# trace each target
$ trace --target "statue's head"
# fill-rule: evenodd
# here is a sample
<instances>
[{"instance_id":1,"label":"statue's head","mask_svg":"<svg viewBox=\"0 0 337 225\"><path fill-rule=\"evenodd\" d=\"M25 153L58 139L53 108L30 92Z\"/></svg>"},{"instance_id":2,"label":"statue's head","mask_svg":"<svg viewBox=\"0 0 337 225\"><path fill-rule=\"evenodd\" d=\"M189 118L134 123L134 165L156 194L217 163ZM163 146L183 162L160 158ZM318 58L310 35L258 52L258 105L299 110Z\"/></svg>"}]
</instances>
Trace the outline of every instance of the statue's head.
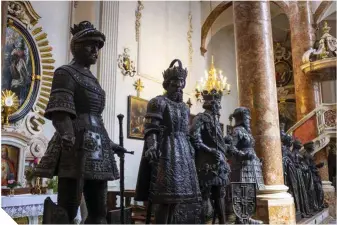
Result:
<instances>
[{"instance_id":1,"label":"statue's head","mask_svg":"<svg viewBox=\"0 0 337 225\"><path fill-rule=\"evenodd\" d=\"M183 69L181 61L177 59L176 59L171 62L171 63L168 69L163 72L164 81L163 82L163 88L167 91L166 95L172 100L178 102L182 102L183 100L183 90L185 86L186 82L187 73L187 69ZM177 61L178 62L178 66L174 66L174 65Z\"/></svg>"},{"instance_id":2,"label":"statue's head","mask_svg":"<svg viewBox=\"0 0 337 225\"><path fill-rule=\"evenodd\" d=\"M294 144L293 142L293 147L294 151L299 151L303 146L300 140L299 139L295 139Z\"/></svg>"},{"instance_id":3,"label":"statue's head","mask_svg":"<svg viewBox=\"0 0 337 225\"><path fill-rule=\"evenodd\" d=\"M223 96L215 91L210 93L204 94L202 96L204 101L203 106L204 109L209 110L216 114L216 115L220 116L220 111L222 107L221 106L221 97Z\"/></svg>"},{"instance_id":4,"label":"statue's head","mask_svg":"<svg viewBox=\"0 0 337 225\"><path fill-rule=\"evenodd\" d=\"M287 147L291 147L293 144L293 139L291 135L286 134L282 134L281 137L281 141L283 145Z\"/></svg>"},{"instance_id":5,"label":"statue's head","mask_svg":"<svg viewBox=\"0 0 337 225\"><path fill-rule=\"evenodd\" d=\"M310 141L310 142L304 144L304 147L305 149L308 153L312 153L314 151L315 147L314 142Z\"/></svg>"},{"instance_id":6,"label":"statue's head","mask_svg":"<svg viewBox=\"0 0 337 225\"><path fill-rule=\"evenodd\" d=\"M8 158L9 152L7 147L3 146L2 145L1 152L1 158L6 159Z\"/></svg>"},{"instance_id":7,"label":"statue's head","mask_svg":"<svg viewBox=\"0 0 337 225\"><path fill-rule=\"evenodd\" d=\"M72 29L71 27L71 32L73 36L71 40L71 51L74 57L75 61L83 65L88 66L95 64L98 58L98 53L100 49L104 46L105 39L105 35L101 32L96 29L90 22L86 21L82 21L77 26L76 23Z\"/></svg>"},{"instance_id":8,"label":"statue's head","mask_svg":"<svg viewBox=\"0 0 337 225\"><path fill-rule=\"evenodd\" d=\"M250 127L251 116L250 115L250 110L248 108L244 107L238 107L240 108L236 108L231 116L235 121L235 126L241 125L241 124L248 128L249 127Z\"/></svg>"}]
</instances>

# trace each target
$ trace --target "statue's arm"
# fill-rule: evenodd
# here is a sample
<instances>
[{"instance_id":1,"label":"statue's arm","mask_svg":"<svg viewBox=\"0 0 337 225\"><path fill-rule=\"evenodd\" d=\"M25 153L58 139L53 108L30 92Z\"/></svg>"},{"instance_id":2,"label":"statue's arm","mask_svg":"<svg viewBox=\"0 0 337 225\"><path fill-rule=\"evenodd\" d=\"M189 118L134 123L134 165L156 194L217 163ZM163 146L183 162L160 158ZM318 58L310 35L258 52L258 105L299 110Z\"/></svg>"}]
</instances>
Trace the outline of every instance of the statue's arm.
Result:
<instances>
[{"instance_id":1,"label":"statue's arm","mask_svg":"<svg viewBox=\"0 0 337 225\"><path fill-rule=\"evenodd\" d=\"M237 146L240 141L243 137L243 132L237 129L234 129L233 133L230 135L225 136L226 149L227 149L226 155L229 157L234 157L240 160L245 160L253 158L254 156L249 153L245 153L237 149Z\"/></svg>"},{"instance_id":2,"label":"statue's arm","mask_svg":"<svg viewBox=\"0 0 337 225\"><path fill-rule=\"evenodd\" d=\"M159 147L160 143L159 137L161 132L162 132L160 126L163 119L163 115L164 103L160 98L156 97L156 98L150 100L147 106L147 112L145 118L145 125L144 123L145 131L145 139L144 143L145 155L143 155L147 158L156 160L157 159L161 156L160 145Z\"/></svg>"},{"instance_id":3,"label":"statue's arm","mask_svg":"<svg viewBox=\"0 0 337 225\"><path fill-rule=\"evenodd\" d=\"M76 117L76 112L74 98L76 84L74 79L72 77L67 71L60 69L55 71L53 82L52 86L50 98L46 109L45 116L48 119L52 120L52 121L57 133L59 134L62 140L63 148L71 149L75 142L75 137L72 120Z\"/></svg>"},{"instance_id":4,"label":"statue's arm","mask_svg":"<svg viewBox=\"0 0 337 225\"><path fill-rule=\"evenodd\" d=\"M202 119L198 116L196 116L193 121L192 124L190 131L190 139L191 143L195 149L196 151L215 152L216 150L207 146L203 141L202 136L202 131L204 127Z\"/></svg>"}]
</instances>

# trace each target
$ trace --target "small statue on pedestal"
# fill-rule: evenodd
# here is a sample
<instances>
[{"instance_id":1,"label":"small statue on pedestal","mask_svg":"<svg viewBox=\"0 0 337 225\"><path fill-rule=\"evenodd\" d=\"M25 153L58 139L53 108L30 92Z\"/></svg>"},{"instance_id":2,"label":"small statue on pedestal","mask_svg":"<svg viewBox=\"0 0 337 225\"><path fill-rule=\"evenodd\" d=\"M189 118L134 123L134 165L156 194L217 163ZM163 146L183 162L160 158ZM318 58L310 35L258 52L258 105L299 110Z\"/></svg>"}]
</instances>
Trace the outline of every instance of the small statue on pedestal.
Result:
<instances>
[{"instance_id":1,"label":"small statue on pedestal","mask_svg":"<svg viewBox=\"0 0 337 225\"><path fill-rule=\"evenodd\" d=\"M317 198L313 199L315 208L313 210L318 211L322 210L327 207L325 203L324 202L324 192L323 190L321 178L318 169L323 167L324 166L324 162L322 162L318 164L316 164L312 155L313 152L315 148L313 142L309 142L304 145L304 147L306 151L304 154L304 158L309 167L311 174L312 174L315 196Z\"/></svg>"},{"instance_id":2,"label":"small statue on pedestal","mask_svg":"<svg viewBox=\"0 0 337 225\"><path fill-rule=\"evenodd\" d=\"M194 118L190 132L191 141L196 151L196 158L195 158L201 193L203 199L204 211L206 212L208 208L208 199L211 198L215 212L219 220L219 224L225 224L225 187L230 184L229 176L230 170L229 165L225 156L229 154L230 146L225 144L220 124L217 118L220 116L221 102L221 95L215 92L206 94L202 94L204 102L203 107L206 110L202 113L200 113Z\"/></svg>"},{"instance_id":3,"label":"small statue on pedestal","mask_svg":"<svg viewBox=\"0 0 337 225\"><path fill-rule=\"evenodd\" d=\"M54 224L60 222L60 216L68 216L68 223L72 223L77 214L83 191L88 211L88 216L85 223L93 224L106 223L107 203L107 181L119 179L119 174L114 156L115 153L119 154L125 151L125 149L113 143L104 127L102 116L105 104L105 93L95 76L90 72L90 66L96 63L99 50L103 47L105 40L105 35L99 31L88 21L84 21L70 29L73 36L71 42L71 51L74 57L70 64L59 67L55 72L49 102L45 114L46 118L52 120L56 131L48 146L47 151L35 170L35 176L51 178L58 175L58 206L54 209L51 201L46 200L43 223L49 223Z\"/></svg>"},{"instance_id":4,"label":"small statue on pedestal","mask_svg":"<svg viewBox=\"0 0 337 225\"><path fill-rule=\"evenodd\" d=\"M188 138L189 109L183 101L183 92L186 82L187 70L182 68L181 61L176 59L172 61L168 69L163 73L164 79L163 86L167 93L156 97L150 100L148 104L145 125L145 138L144 147L137 180L135 201L149 201L149 208L151 209L151 204L158 204L155 216L155 222L161 224L171 223L176 206L181 203L184 204L196 203L201 201L201 196L194 159L194 150ZM148 216L151 215L151 210L147 210ZM178 62L178 67L173 65Z\"/></svg>"}]
</instances>

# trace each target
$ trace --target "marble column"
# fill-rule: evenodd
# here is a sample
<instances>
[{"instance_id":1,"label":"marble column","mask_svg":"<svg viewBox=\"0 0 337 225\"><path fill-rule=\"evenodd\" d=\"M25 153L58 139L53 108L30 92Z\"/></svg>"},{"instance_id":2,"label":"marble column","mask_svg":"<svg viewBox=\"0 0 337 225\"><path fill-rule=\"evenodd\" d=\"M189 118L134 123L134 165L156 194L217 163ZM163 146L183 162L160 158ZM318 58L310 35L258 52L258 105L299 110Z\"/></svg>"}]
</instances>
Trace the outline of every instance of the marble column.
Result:
<instances>
[{"instance_id":1,"label":"marble column","mask_svg":"<svg viewBox=\"0 0 337 225\"><path fill-rule=\"evenodd\" d=\"M316 164L321 163L325 163L323 167L319 169L319 173L322 181L322 183L324 194L324 199L329 205L329 213L332 217L336 218L336 201L335 188L331 185L332 183L329 179L328 160L328 156L327 149L325 148L323 149L322 149L314 155L315 161Z\"/></svg>"},{"instance_id":2,"label":"marble column","mask_svg":"<svg viewBox=\"0 0 337 225\"><path fill-rule=\"evenodd\" d=\"M103 113L103 120L104 120L106 129L109 134L110 138L113 139L114 135L116 117L115 113L116 91L117 60L117 51L118 29L119 5L119 1L103 1L101 9L102 9L101 14L101 31L105 34L106 38L105 46L102 49L100 54L99 71L98 79L102 87L106 93L106 104L105 109Z\"/></svg>"},{"instance_id":3,"label":"marble column","mask_svg":"<svg viewBox=\"0 0 337 225\"><path fill-rule=\"evenodd\" d=\"M284 184L280 136L276 85L271 22L270 11L270 6L268 1L234 1L233 6L237 72L240 106L244 106L250 108L252 115L252 128L256 143L255 148L259 157L263 159L263 172L266 189L259 192L257 196L257 217L266 223L273 224L295 224L295 214L294 201L291 195L287 192L288 188Z\"/></svg>"},{"instance_id":4,"label":"marble column","mask_svg":"<svg viewBox=\"0 0 337 225\"><path fill-rule=\"evenodd\" d=\"M302 63L302 57L304 53L312 47L315 39L313 24L313 15L311 11L311 1L289 1L289 8L288 15L290 26L291 39L292 51L293 71L295 87L296 104L297 120L299 120L309 113L316 107L314 83L310 77L303 72L300 67Z\"/></svg>"},{"instance_id":5,"label":"marble column","mask_svg":"<svg viewBox=\"0 0 337 225\"><path fill-rule=\"evenodd\" d=\"M8 3L10 2L6 1L2 1L1 4L1 37L1 46L3 46L5 45L6 37L7 19L8 5ZM3 55L4 53L4 48L2 48L1 53L1 58L4 59ZM3 59L1 62L1 66L3 63Z\"/></svg>"}]
</instances>

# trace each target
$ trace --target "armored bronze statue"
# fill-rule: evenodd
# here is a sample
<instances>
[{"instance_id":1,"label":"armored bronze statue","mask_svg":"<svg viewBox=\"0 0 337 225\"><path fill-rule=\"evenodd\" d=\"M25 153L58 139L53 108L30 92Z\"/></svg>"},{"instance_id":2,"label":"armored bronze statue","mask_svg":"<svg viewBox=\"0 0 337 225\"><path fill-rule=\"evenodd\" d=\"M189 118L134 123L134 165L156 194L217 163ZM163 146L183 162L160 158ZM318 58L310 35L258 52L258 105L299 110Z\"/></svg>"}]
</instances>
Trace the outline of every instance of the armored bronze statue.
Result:
<instances>
[{"instance_id":1,"label":"armored bronze statue","mask_svg":"<svg viewBox=\"0 0 337 225\"><path fill-rule=\"evenodd\" d=\"M95 76L90 72L90 66L96 63L99 50L104 46L105 35L99 31L88 21L84 21L72 27L71 51L74 58L68 65L64 65L55 70L50 99L45 114L46 118L52 120L56 131L49 144L45 154L35 171L35 176L50 178L58 175L58 207L66 211L70 223L73 222L80 204L82 192L84 193L88 211L88 216L85 223L94 224L106 223L107 185L107 180L115 180L119 178L119 174L114 156L115 153L119 154L126 150L112 142L109 137L102 120L102 114L105 104L105 93ZM55 216L45 219L44 223L55 223ZM47 205L44 210L48 210Z\"/></svg>"},{"instance_id":2,"label":"armored bronze statue","mask_svg":"<svg viewBox=\"0 0 337 225\"><path fill-rule=\"evenodd\" d=\"M264 183L261 166L262 164L259 158L257 157L254 149L255 145L255 141L251 133L250 124L251 117L250 116L250 110L245 107L238 107L231 116L235 120L235 124L231 135L233 140L233 144L237 149L243 153L243 155L236 155L232 158L231 171L232 169L231 178L231 182L252 182L256 183L256 189L260 190L265 188Z\"/></svg>"},{"instance_id":3,"label":"armored bronze statue","mask_svg":"<svg viewBox=\"0 0 337 225\"><path fill-rule=\"evenodd\" d=\"M327 207L325 203L324 202L324 195L321 178L320 179L319 171L318 169L323 167L324 166L324 162L323 162L316 164L312 155L312 154L314 150L314 144L313 142L309 142L304 145L306 151L304 154L304 158L309 167L313 180L314 189L315 195L313 196L317 198L314 199L314 209L315 211L319 211Z\"/></svg>"},{"instance_id":4,"label":"armored bronze statue","mask_svg":"<svg viewBox=\"0 0 337 225\"><path fill-rule=\"evenodd\" d=\"M172 61L168 69L163 74L164 78L163 87L167 92L150 100L147 107L145 126L145 139L143 152L140 164L137 183L135 201L149 201L149 203L158 204L155 214L155 222L162 224L171 223L174 211L177 205L181 203L195 203L201 201L201 196L194 159L194 150L189 140L188 133L188 125L189 109L183 101L183 91L186 82L187 70L182 68L181 61L176 59ZM173 65L178 62L178 66Z\"/></svg>"},{"instance_id":5,"label":"armored bronze statue","mask_svg":"<svg viewBox=\"0 0 337 225\"><path fill-rule=\"evenodd\" d=\"M293 144L293 148L292 153L296 170L296 174L298 187L298 197L301 215L303 217L308 217L312 216L311 210L310 209L310 205L307 192L305 180L304 181L305 176L303 172L303 171L305 167L302 155L300 153L300 149L302 149L302 143L298 140L296 139Z\"/></svg>"},{"instance_id":6,"label":"armored bronze statue","mask_svg":"<svg viewBox=\"0 0 337 225\"><path fill-rule=\"evenodd\" d=\"M289 187L288 192L293 196L295 205L296 213L296 217L297 219L301 218L299 194L298 185L297 173L292 152L290 150L293 144L293 138L289 135L285 133L283 129L281 129L282 157L283 168L284 176L284 184Z\"/></svg>"},{"instance_id":7,"label":"armored bronze statue","mask_svg":"<svg viewBox=\"0 0 337 225\"><path fill-rule=\"evenodd\" d=\"M191 141L196 151L195 159L200 188L202 195L205 214L208 209L208 199L211 198L213 207L218 218L220 224L225 224L225 187L230 184L229 178L230 168L227 162L226 154L227 156L229 154L230 146L225 143L218 118L220 116L221 102L221 94L214 92L203 94L204 103L202 107L206 110L202 113L200 113L194 118L190 132Z\"/></svg>"}]
</instances>

